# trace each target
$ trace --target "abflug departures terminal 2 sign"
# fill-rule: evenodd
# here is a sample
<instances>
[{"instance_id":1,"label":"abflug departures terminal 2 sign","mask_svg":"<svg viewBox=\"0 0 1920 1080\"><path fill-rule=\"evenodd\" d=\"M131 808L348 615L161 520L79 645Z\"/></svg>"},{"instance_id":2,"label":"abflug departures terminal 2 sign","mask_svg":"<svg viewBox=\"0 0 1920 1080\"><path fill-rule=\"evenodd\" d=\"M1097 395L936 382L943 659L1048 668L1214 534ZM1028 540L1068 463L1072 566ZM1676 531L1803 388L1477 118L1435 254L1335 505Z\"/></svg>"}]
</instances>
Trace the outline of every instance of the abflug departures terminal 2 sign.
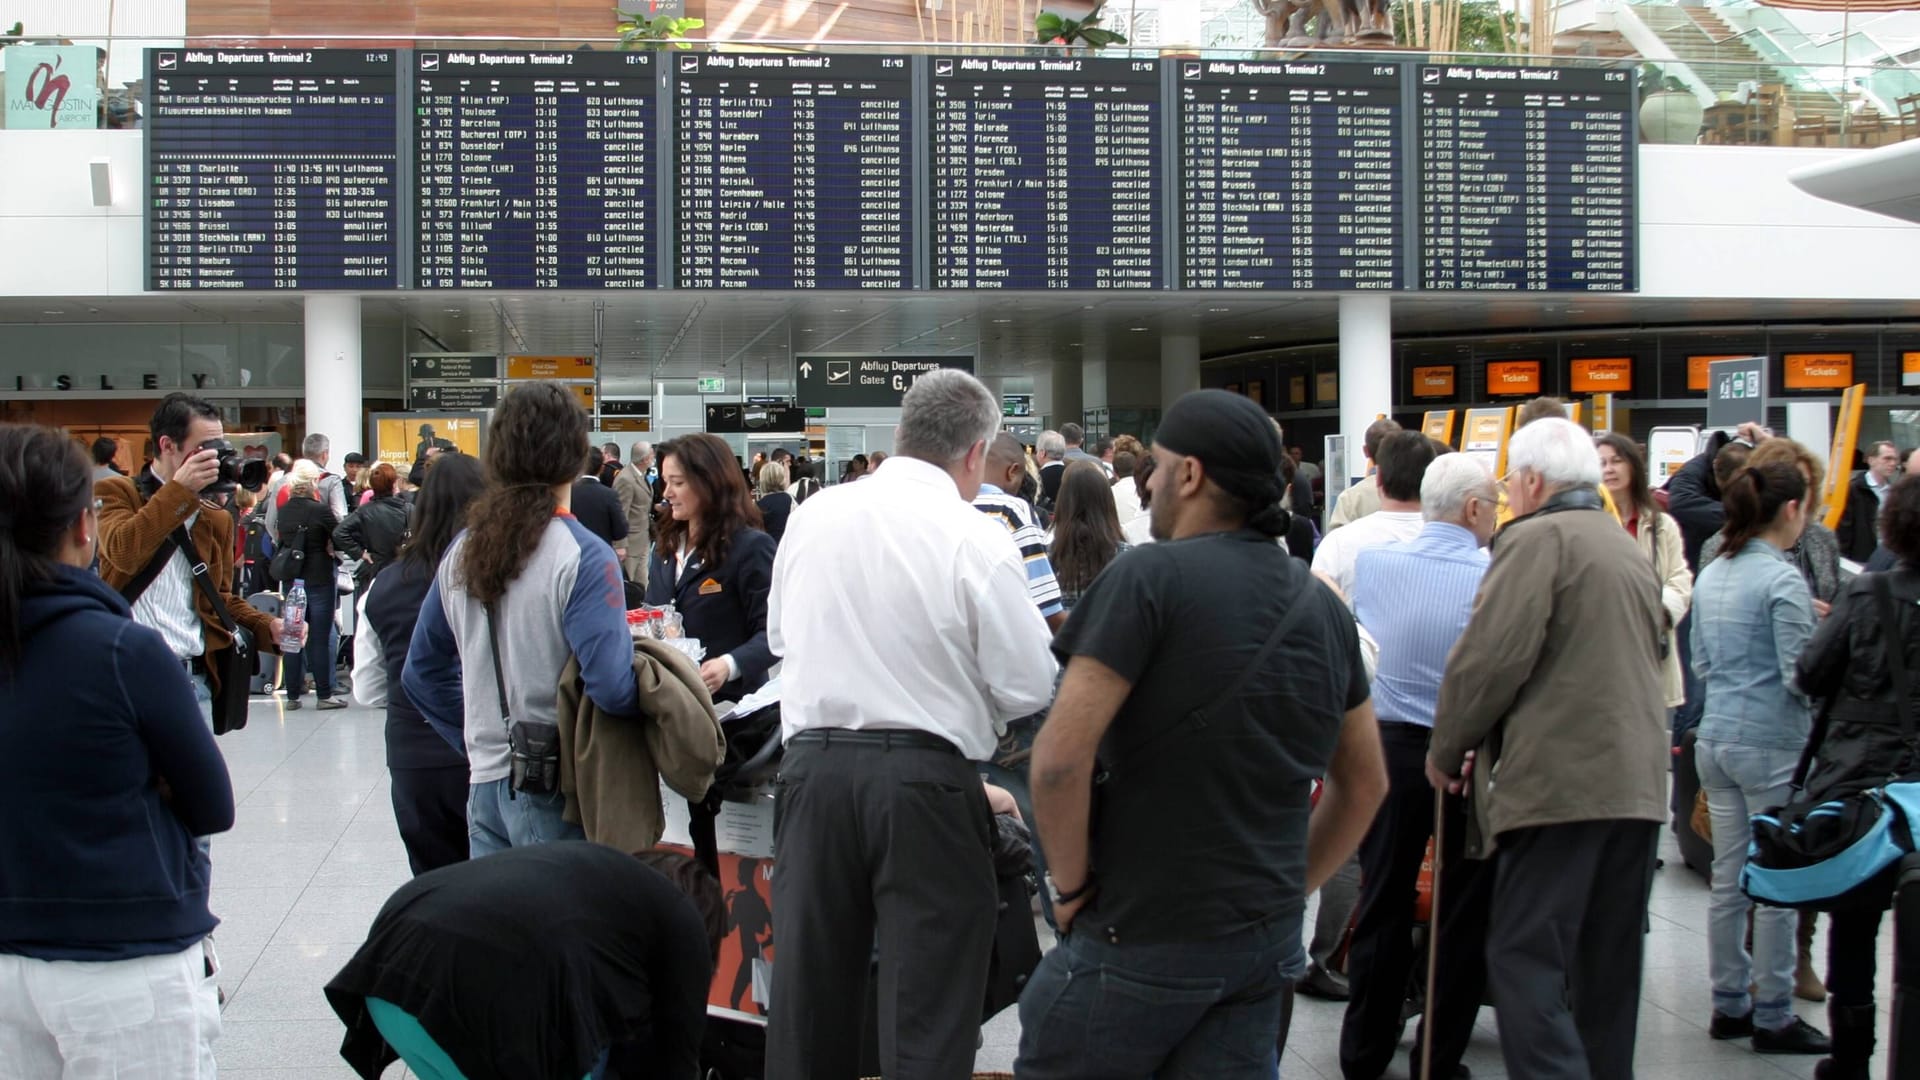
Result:
<instances>
[{"instance_id":1,"label":"abflug departures terminal 2 sign","mask_svg":"<svg viewBox=\"0 0 1920 1080\"><path fill-rule=\"evenodd\" d=\"M898 407L918 376L943 368L953 368L971 373L975 369L972 356L949 355L840 355L804 354L797 357L797 405L801 407Z\"/></svg>"},{"instance_id":2,"label":"abflug departures terminal 2 sign","mask_svg":"<svg viewBox=\"0 0 1920 1080\"><path fill-rule=\"evenodd\" d=\"M395 53L391 50L177 48L148 50L146 74L151 97L146 121L148 284L153 289L386 289L399 285L398 130Z\"/></svg>"}]
</instances>

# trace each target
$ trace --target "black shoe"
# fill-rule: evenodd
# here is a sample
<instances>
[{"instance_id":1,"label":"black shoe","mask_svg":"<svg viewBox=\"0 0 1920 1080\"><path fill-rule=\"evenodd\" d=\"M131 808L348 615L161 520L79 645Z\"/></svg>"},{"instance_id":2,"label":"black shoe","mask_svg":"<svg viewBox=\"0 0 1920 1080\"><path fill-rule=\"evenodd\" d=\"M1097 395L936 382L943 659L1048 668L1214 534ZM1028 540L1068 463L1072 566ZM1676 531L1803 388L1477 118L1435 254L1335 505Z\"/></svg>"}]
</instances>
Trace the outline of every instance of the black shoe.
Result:
<instances>
[{"instance_id":1,"label":"black shoe","mask_svg":"<svg viewBox=\"0 0 1920 1080\"><path fill-rule=\"evenodd\" d=\"M1340 1002L1348 1001L1351 995L1346 980L1323 968L1316 964L1310 967L1309 972L1296 985L1297 992L1317 999Z\"/></svg>"},{"instance_id":2,"label":"black shoe","mask_svg":"<svg viewBox=\"0 0 1920 1080\"><path fill-rule=\"evenodd\" d=\"M1458 1063L1449 1071L1445 1071L1440 1075L1449 1080L1471 1080L1472 1074L1470 1068L1463 1063ZM1422 1080L1419 1049L1417 1045L1409 1056L1408 1063L1410 1080Z\"/></svg>"},{"instance_id":3,"label":"black shoe","mask_svg":"<svg viewBox=\"0 0 1920 1080\"><path fill-rule=\"evenodd\" d=\"M1824 1055L1831 1052L1831 1043L1827 1036L1804 1020L1797 1017L1793 1023L1778 1031L1755 1028L1752 1038L1754 1051L1763 1054L1802 1055Z\"/></svg>"},{"instance_id":4,"label":"black shoe","mask_svg":"<svg viewBox=\"0 0 1920 1080\"><path fill-rule=\"evenodd\" d=\"M1752 1037L1755 1033L1751 1012L1738 1017L1728 1016L1715 1011L1712 1017L1709 1029L1710 1037L1715 1040L1729 1040Z\"/></svg>"}]
</instances>

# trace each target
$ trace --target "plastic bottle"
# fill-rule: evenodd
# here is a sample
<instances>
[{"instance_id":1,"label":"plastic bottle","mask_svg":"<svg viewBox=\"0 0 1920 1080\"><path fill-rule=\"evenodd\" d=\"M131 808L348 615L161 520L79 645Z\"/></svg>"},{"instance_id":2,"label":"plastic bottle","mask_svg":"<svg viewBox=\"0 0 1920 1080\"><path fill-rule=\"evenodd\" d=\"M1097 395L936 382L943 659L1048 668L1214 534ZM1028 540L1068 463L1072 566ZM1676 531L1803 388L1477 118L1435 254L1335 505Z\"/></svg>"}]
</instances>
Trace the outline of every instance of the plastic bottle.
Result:
<instances>
[{"instance_id":1,"label":"plastic bottle","mask_svg":"<svg viewBox=\"0 0 1920 1080\"><path fill-rule=\"evenodd\" d=\"M307 632L306 619L308 600L303 579L295 579L282 604L281 611L284 627L284 647L297 650L304 647Z\"/></svg>"}]
</instances>

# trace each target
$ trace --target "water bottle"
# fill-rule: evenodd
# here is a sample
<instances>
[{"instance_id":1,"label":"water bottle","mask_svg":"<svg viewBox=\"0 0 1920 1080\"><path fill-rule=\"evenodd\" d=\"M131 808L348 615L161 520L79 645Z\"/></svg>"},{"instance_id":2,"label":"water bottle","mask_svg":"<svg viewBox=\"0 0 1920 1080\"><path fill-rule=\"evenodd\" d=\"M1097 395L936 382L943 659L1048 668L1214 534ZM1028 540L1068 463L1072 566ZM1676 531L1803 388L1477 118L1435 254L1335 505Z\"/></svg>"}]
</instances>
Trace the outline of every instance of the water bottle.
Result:
<instances>
[{"instance_id":1,"label":"water bottle","mask_svg":"<svg viewBox=\"0 0 1920 1080\"><path fill-rule=\"evenodd\" d=\"M303 579L296 578L283 601L281 611L284 627L283 649L298 650L304 647L307 632L306 619L308 601Z\"/></svg>"}]
</instances>

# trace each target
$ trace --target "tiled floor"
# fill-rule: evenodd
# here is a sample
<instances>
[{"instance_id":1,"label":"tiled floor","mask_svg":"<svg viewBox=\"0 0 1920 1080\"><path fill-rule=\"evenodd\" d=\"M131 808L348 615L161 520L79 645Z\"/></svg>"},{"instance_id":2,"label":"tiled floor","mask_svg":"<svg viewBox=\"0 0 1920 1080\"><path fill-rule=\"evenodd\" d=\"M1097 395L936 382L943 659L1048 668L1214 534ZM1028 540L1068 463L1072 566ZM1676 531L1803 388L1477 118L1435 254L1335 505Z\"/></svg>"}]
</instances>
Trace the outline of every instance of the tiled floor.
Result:
<instances>
[{"instance_id":1,"label":"tiled floor","mask_svg":"<svg viewBox=\"0 0 1920 1080\"><path fill-rule=\"evenodd\" d=\"M225 1080L349 1080L353 1075L337 1057L342 1031L320 989L355 948L384 899L409 876L394 824L384 765L383 715L362 709L318 713L304 710L285 714L277 700L256 699L249 727L222 739L240 807L236 830L214 839L214 911L224 920L216 936L228 1001L218 1055ZM1742 1044L1711 1043L1703 1030L1710 1010L1706 983L1705 884L1680 865L1669 844L1668 865L1656 878L1637 1055L1639 1080L1727 1080L1812 1075L1813 1058L1759 1058ZM1301 999L1281 1073L1289 1077L1339 1077L1337 1046L1342 1006ZM979 1068L1010 1070L1019 1029L1011 1010L986 1027ZM1468 1062L1477 1078L1504 1077L1492 1016L1484 1014ZM1881 993L1883 1042L1890 970L1887 934L1882 932ZM1824 1010L1802 1005L1802 1012L1824 1029ZM1405 1077L1405 1054L1400 1055L1389 1077ZM396 1065L389 1079L407 1075Z\"/></svg>"}]
</instances>

